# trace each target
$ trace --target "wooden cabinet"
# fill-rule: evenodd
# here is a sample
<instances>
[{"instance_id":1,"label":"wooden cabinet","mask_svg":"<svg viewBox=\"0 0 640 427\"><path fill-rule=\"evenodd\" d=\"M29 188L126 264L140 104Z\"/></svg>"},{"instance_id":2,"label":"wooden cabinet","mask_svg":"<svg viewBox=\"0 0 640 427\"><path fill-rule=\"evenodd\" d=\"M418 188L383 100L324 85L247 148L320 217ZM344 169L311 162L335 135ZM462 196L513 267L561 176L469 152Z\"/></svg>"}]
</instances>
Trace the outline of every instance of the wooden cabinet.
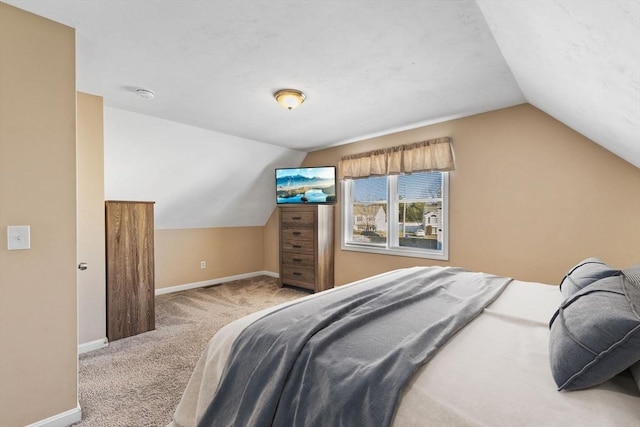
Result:
<instances>
[{"instance_id":1,"label":"wooden cabinet","mask_svg":"<svg viewBox=\"0 0 640 427\"><path fill-rule=\"evenodd\" d=\"M154 271L154 202L106 201L105 205L106 239L106 287L107 309L107 339L111 341L138 334L155 329L155 307L154 302L155 294Z\"/></svg>"},{"instance_id":2,"label":"wooden cabinet","mask_svg":"<svg viewBox=\"0 0 640 427\"><path fill-rule=\"evenodd\" d=\"M280 251L280 285L291 285L305 288L317 292L334 287L334 205L296 205L294 206L280 206L279 211Z\"/></svg>"}]
</instances>

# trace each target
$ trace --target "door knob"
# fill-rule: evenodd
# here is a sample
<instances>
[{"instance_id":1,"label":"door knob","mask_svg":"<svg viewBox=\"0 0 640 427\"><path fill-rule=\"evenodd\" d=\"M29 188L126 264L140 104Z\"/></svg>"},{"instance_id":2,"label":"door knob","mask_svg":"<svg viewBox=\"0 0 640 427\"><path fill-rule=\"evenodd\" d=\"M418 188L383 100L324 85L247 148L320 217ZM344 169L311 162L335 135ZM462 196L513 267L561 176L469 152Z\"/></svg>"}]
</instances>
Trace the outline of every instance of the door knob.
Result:
<instances>
[{"instance_id":1,"label":"door knob","mask_svg":"<svg viewBox=\"0 0 640 427\"><path fill-rule=\"evenodd\" d=\"M88 266L86 262L82 262L78 265L78 269L81 270L85 270L89 267Z\"/></svg>"}]
</instances>

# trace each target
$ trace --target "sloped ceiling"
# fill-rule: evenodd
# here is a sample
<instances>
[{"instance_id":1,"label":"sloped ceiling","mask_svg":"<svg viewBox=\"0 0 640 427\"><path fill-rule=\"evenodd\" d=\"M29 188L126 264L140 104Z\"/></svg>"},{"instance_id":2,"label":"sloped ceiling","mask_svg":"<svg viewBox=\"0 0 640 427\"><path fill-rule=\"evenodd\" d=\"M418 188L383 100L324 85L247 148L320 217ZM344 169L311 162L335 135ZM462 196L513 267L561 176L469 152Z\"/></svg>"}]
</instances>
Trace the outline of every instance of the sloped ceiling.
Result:
<instances>
[{"instance_id":1,"label":"sloped ceiling","mask_svg":"<svg viewBox=\"0 0 640 427\"><path fill-rule=\"evenodd\" d=\"M256 195L257 191L271 193L272 188L250 187L257 180L229 179L229 170L246 170L242 148L217 157L208 152L205 156L177 154L182 150L201 150L208 140L215 147L234 141L251 147L252 167L261 170L270 187L272 166L297 166L306 151L528 102L640 168L640 1L573 0L569 1L358 1L315 1L127 0L4 0L5 2L76 28L77 90L102 96L109 112L105 117L105 150L112 150L106 162L107 197L167 200L157 204L157 220L166 227L262 225L274 202L264 209L252 209L242 218L224 218L217 214L222 193ZM274 91L290 86L306 92L307 102L292 112L280 108L271 97ZM141 163L151 161L142 175L118 163L142 140L137 152ZM171 129L152 161L143 158L142 147L153 147L157 127ZM157 97L149 101L134 95L138 87L154 90ZM146 137L114 139L117 134L139 135L144 128ZM136 193L131 183L147 190L145 194ZM138 129L131 117L139 117ZM190 173L190 168L208 173Z\"/></svg>"},{"instance_id":2,"label":"sloped ceiling","mask_svg":"<svg viewBox=\"0 0 640 427\"><path fill-rule=\"evenodd\" d=\"M480 7L504 57L527 101L538 108L640 168L640 1L496 1L478 0Z\"/></svg>"},{"instance_id":3,"label":"sloped ceiling","mask_svg":"<svg viewBox=\"0 0 640 427\"><path fill-rule=\"evenodd\" d=\"M270 1L50 0L12 0L8 2L77 29L77 87L80 91L103 96L106 105L263 142L307 151L373 134L449 117L464 116L526 102L497 46L479 8L475 1ZM291 86L306 93L307 101L295 111L286 111L275 103L272 93ZM137 86L153 90L157 95L152 102L143 101L132 92Z\"/></svg>"},{"instance_id":4,"label":"sloped ceiling","mask_svg":"<svg viewBox=\"0 0 640 427\"><path fill-rule=\"evenodd\" d=\"M163 229L265 225L275 206L275 168L300 164L307 153L281 147L119 109L104 107L105 198L113 200L140 200L155 201L155 228Z\"/></svg>"}]
</instances>

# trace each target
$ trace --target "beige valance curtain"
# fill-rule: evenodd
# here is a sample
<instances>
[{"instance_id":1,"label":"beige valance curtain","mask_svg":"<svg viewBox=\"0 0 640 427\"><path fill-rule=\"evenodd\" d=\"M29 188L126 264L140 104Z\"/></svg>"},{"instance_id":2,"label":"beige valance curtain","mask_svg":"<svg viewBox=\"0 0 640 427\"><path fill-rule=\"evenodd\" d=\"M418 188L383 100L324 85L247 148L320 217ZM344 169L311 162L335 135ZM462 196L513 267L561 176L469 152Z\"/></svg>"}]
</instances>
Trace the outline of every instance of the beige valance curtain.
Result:
<instances>
[{"instance_id":1,"label":"beige valance curtain","mask_svg":"<svg viewBox=\"0 0 640 427\"><path fill-rule=\"evenodd\" d=\"M418 172L437 171L450 171L455 169L454 155L451 138L446 137L431 140L353 155L344 156L339 163L340 178L362 178L372 176L379 176Z\"/></svg>"}]
</instances>

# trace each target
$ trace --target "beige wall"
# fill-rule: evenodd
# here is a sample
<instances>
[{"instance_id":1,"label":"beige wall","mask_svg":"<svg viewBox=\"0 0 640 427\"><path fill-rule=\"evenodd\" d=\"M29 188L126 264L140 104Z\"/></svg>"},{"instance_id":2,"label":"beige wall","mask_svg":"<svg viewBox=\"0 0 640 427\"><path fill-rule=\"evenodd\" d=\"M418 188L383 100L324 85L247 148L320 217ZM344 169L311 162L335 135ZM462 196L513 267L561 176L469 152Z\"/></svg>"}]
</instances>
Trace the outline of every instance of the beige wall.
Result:
<instances>
[{"instance_id":1,"label":"beige wall","mask_svg":"<svg viewBox=\"0 0 640 427\"><path fill-rule=\"evenodd\" d=\"M73 29L0 3L0 291L0 424L4 427L22 426L77 408L76 217L76 135L75 46ZM7 225L31 225L31 250L7 251L6 229Z\"/></svg>"},{"instance_id":2,"label":"beige wall","mask_svg":"<svg viewBox=\"0 0 640 427\"><path fill-rule=\"evenodd\" d=\"M78 234L78 261L87 263L89 269L78 272L78 344L84 344L106 339L106 301L105 228L104 193L103 98L78 92L77 97L77 220Z\"/></svg>"},{"instance_id":3,"label":"beige wall","mask_svg":"<svg viewBox=\"0 0 640 427\"><path fill-rule=\"evenodd\" d=\"M448 265L509 276L524 280L558 283L572 265L586 257L597 256L615 266L626 267L640 262L640 170L609 152L529 104L518 106L310 153L303 165L336 165L343 155L450 135L454 140L457 168L450 176L450 258L448 262L343 251L336 245L336 284L342 284L374 274L397 268L418 265ZM274 250L277 246L277 238L265 241L265 247ZM340 243L340 214L336 219L336 241ZM265 269L277 268L277 261L272 262Z\"/></svg>"},{"instance_id":4,"label":"beige wall","mask_svg":"<svg viewBox=\"0 0 640 427\"><path fill-rule=\"evenodd\" d=\"M212 228L155 230L155 259L156 289L194 283L231 276L262 271L264 267L264 227L228 227L226 228ZM200 261L206 261L206 269L200 269Z\"/></svg>"}]
</instances>

